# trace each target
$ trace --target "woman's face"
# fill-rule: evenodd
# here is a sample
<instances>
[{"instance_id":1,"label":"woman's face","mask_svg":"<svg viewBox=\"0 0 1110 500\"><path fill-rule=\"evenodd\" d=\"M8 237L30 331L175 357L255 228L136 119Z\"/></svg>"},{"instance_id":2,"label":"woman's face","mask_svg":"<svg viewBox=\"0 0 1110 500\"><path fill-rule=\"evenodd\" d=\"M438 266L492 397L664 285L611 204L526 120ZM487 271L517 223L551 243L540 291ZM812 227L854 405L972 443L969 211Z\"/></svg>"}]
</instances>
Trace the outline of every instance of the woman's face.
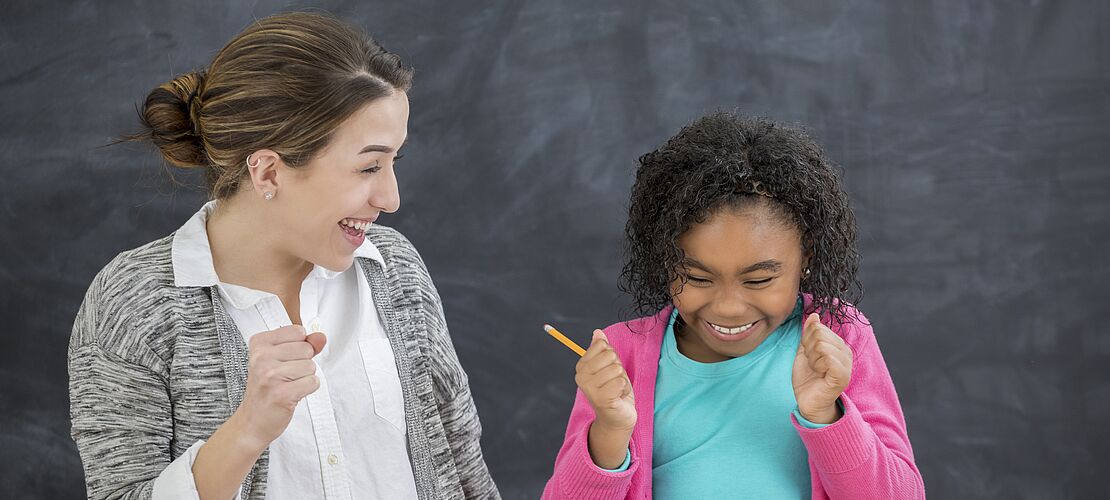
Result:
<instances>
[{"instance_id":1,"label":"woman's face","mask_svg":"<svg viewBox=\"0 0 1110 500\"><path fill-rule=\"evenodd\" d=\"M686 325L682 335L678 336L679 349L689 358L702 362L718 362L750 353L778 327L791 313L798 297L801 276L805 265L799 231L780 221L762 202L752 207L740 210L726 208L682 234L677 241L685 254L685 261L681 263L679 272L689 276L684 286L679 279L672 284L672 299Z\"/></svg>"},{"instance_id":2,"label":"woman's face","mask_svg":"<svg viewBox=\"0 0 1110 500\"><path fill-rule=\"evenodd\" d=\"M280 219L269 227L286 232L282 239L295 257L334 271L346 270L352 263L354 250L364 242L363 230L383 212L392 213L399 209L400 201L394 167L400 149L406 140L409 106L406 92L396 91L390 95L376 100L357 111L337 128L328 145L308 164L300 168L281 167L284 180L274 201L279 208L274 215Z\"/></svg>"}]
</instances>

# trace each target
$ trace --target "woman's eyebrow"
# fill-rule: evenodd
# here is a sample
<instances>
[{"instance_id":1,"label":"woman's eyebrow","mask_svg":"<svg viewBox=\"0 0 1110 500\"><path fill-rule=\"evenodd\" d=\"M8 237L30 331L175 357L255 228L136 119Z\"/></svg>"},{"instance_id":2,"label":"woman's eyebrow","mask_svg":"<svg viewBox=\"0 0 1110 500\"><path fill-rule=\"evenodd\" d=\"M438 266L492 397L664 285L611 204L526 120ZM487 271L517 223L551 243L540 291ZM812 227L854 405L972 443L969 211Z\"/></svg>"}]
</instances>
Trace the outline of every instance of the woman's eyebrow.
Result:
<instances>
[{"instance_id":1,"label":"woman's eyebrow","mask_svg":"<svg viewBox=\"0 0 1110 500\"><path fill-rule=\"evenodd\" d=\"M394 152L394 148L384 145L367 145L358 153L361 154L373 152L379 152L389 154ZM407 141L407 139L401 146L398 150L403 148Z\"/></svg>"},{"instance_id":2,"label":"woman's eyebrow","mask_svg":"<svg viewBox=\"0 0 1110 500\"><path fill-rule=\"evenodd\" d=\"M372 152L392 153L394 151L391 147L383 145L368 145L361 150L358 154L362 154Z\"/></svg>"}]
</instances>

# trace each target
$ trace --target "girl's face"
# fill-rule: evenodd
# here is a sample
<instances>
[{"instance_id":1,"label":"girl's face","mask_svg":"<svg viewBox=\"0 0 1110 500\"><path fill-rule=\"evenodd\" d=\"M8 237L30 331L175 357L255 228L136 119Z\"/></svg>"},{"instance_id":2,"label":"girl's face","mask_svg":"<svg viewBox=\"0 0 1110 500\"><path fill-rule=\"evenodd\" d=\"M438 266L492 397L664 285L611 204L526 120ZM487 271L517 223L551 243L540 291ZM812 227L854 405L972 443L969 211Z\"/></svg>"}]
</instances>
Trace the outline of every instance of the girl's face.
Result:
<instances>
[{"instance_id":1,"label":"girl's face","mask_svg":"<svg viewBox=\"0 0 1110 500\"><path fill-rule=\"evenodd\" d=\"M274 202L281 201L275 215L282 222L270 226L286 232L285 242L292 254L304 260L334 271L346 270L352 263L354 250L364 242L363 232L344 223L372 223L382 212L391 213L396 211L400 204L397 182L394 171L394 161L407 136L409 106L406 93L397 91L392 94L369 103L356 112L336 129L327 147L302 168L282 168L285 180Z\"/></svg>"},{"instance_id":2,"label":"girl's face","mask_svg":"<svg viewBox=\"0 0 1110 500\"><path fill-rule=\"evenodd\" d=\"M678 272L688 275L688 282L682 287L680 279L671 284L672 300L686 325L682 335L678 335L678 345L681 352L691 359L702 362L718 362L750 353L786 319L795 307L805 262L799 231L777 218L763 202L757 202L753 207L739 210L725 208L708 218L704 223L694 226L679 237L678 243L686 255Z\"/></svg>"}]
</instances>

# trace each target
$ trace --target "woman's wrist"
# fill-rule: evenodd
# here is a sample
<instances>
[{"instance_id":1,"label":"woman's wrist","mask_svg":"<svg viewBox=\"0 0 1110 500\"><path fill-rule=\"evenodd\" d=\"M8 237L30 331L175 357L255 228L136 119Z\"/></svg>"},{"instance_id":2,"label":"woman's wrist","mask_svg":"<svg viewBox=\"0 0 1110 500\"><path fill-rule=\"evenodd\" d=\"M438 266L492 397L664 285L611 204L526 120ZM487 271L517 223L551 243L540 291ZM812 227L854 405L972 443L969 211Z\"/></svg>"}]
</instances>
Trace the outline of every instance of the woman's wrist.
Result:
<instances>
[{"instance_id":1,"label":"woman's wrist","mask_svg":"<svg viewBox=\"0 0 1110 500\"><path fill-rule=\"evenodd\" d=\"M252 462L269 446L270 440L257 434L255 426L251 425L249 417L245 414L245 410L241 407L213 434L213 438L218 434L229 445L246 456L253 456Z\"/></svg>"}]
</instances>

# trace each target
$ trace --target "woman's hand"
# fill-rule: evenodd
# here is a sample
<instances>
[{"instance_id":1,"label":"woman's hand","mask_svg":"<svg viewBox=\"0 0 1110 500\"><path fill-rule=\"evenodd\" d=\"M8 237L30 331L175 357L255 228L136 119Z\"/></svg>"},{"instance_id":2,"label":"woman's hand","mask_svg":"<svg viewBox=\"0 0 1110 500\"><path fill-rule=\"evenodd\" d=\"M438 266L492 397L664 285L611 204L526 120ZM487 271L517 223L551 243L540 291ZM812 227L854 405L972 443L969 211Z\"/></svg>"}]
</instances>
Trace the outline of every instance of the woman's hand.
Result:
<instances>
[{"instance_id":1,"label":"woman's hand","mask_svg":"<svg viewBox=\"0 0 1110 500\"><path fill-rule=\"evenodd\" d=\"M819 316L813 312L805 320L792 372L792 383L799 411L803 417L811 422L821 424L829 424L839 419L842 413L837 406L836 401L850 382L852 367L852 353L842 338L820 322Z\"/></svg>"},{"instance_id":2,"label":"woman's hand","mask_svg":"<svg viewBox=\"0 0 1110 500\"><path fill-rule=\"evenodd\" d=\"M200 449L192 466L194 481L201 500L233 498L250 469L266 447L283 432L291 420L294 410L301 399L315 391L320 385L315 373L316 366L312 358L322 350L326 342L325 334L317 332L306 336L303 327L294 325L256 334L248 340L249 360L247 385L242 403L226 422L218 428Z\"/></svg>"},{"instance_id":3,"label":"woman's hand","mask_svg":"<svg viewBox=\"0 0 1110 500\"><path fill-rule=\"evenodd\" d=\"M294 325L252 335L249 340L249 355L248 378L243 401L236 413L242 417L247 432L265 447L280 435L288 425L296 407L301 400L318 389L320 380L315 375L316 365L312 358L321 351L326 343L325 334L318 332L306 336L303 326Z\"/></svg>"},{"instance_id":4,"label":"woman's hand","mask_svg":"<svg viewBox=\"0 0 1110 500\"><path fill-rule=\"evenodd\" d=\"M610 469L617 468L624 462L632 432L637 419L632 385L616 353L601 330L595 330L591 343L585 354L577 364L575 381L595 411L595 419L589 431L589 450L594 461L599 467Z\"/></svg>"}]
</instances>

